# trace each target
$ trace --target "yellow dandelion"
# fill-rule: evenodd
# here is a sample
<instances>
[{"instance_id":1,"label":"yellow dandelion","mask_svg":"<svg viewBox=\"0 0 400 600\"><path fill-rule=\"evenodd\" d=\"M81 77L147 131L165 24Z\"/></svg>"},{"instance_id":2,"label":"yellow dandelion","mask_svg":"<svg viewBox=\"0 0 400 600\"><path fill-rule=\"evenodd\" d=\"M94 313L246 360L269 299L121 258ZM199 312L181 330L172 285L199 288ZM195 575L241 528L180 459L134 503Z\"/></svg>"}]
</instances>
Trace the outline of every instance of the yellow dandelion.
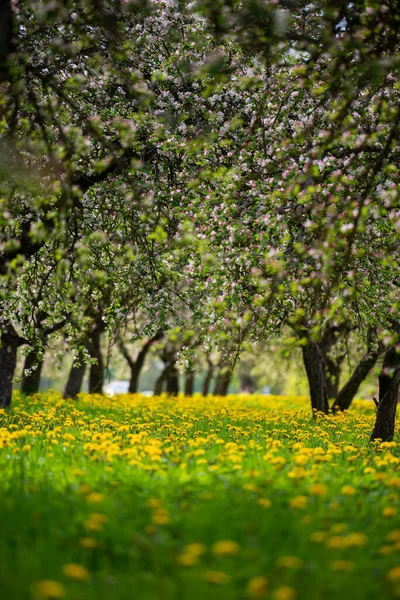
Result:
<instances>
[{"instance_id":1,"label":"yellow dandelion","mask_svg":"<svg viewBox=\"0 0 400 600\"><path fill-rule=\"evenodd\" d=\"M280 557L277 561L277 565L281 567L296 569L300 568L302 566L303 562L300 558L293 556L287 555L289 556L284 556Z\"/></svg>"},{"instance_id":2,"label":"yellow dandelion","mask_svg":"<svg viewBox=\"0 0 400 600\"><path fill-rule=\"evenodd\" d=\"M261 498L259 499L258 500L258 504L264 508L270 508L272 504L271 500L270 500L267 498Z\"/></svg>"},{"instance_id":3,"label":"yellow dandelion","mask_svg":"<svg viewBox=\"0 0 400 600\"><path fill-rule=\"evenodd\" d=\"M348 485L341 487L341 493L344 495L351 496L356 494L356 489L352 486Z\"/></svg>"},{"instance_id":4,"label":"yellow dandelion","mask_svg":"<svg viewBox=\"0 0 400 600\"><path fill-rule=\"evenodd\" d=\"M298 495L290 500L288 505L292 508L303 509L307 506L308 500L307 496L302 495Z\"/></svg>"},{"instance_id":5,"label":"yellow dandelion","mask_svg":"<svg viewBox=\"0 0 400 600\"><path fill-rule=\"evenodd\" d=\"M392 581L396 581L400 580L400 566L399 566L392 568L387 574L387 578Z\"/></svg>"},{"instance_id":6,"label":"yellow dandelion","mask_svg":"<svg viewBox=\"0 0 400 600\"><path fill-rule=\"evenodd\" d=\"M327 537L328 534L326 532L322 531L316 531L311 534L310 539L312 542L319 543L324 542Z\"/></svg>"},{"instance_id":7,"label":"yellow dandelion","mask_svg":"<svg viewBox=\"0 0 400 600\"><path fill-rule=\"evenodd\" d=\"M273 594L273 599L276 600L292 600L294 599L296 594L295 590L291 587L284 585L282 585L275 590Z\"/></svg>"},{"instance_id":8,"label":"yellow dandelion","mask_svg":"<svg viewBox=\"0 0 400 600\"><path fill-rule=\"evenodd\" d=\"M217 542L213 545L211 549L213 554L217 556L232 556L238 554L240 550L240 547L238 543L232 540L222 540Z\"/></svg>"},{"instance_id":9,"label":"yellow dandelion","mask_svg":"<svg viewBox=\"0 0 400 600\"><path fill-rule=\"evenodd\" d=\"M179 555L178 554L177 561L178 563L183 566L188 567L192 566L198 563L199 559L199 555L195 554L191 554L190 552L184 552Z\"/></svg>"},{"instance_id":10,"label":"yellow dandelion","mask_svg":"<svg viewBox=\"0 0 400 600\"><path fill-rule=\"evenodd\" d=\"M352 533L348 535L347 535L345 539L346 541L346 546L349 547L359 547L363 546L368 542L368 538L365 534L361 533Z\"/></svg>"},{"instance_id":11,"label":"yellow dandelion","mask_svg":"<svg viewBox=\"0 0 400 600\"><path fill-rule=\"evenodd\" d=\"M325 485L317 483L310 486L309 491L310 494L316 496L326 496L328 492L328 490L326 486Z\"/></svg>"},{"instance_id":12,"label":"yellow dandelion","mask_svg":"<svg viewBox=\"0 0 400 600\"><path fill-rule=\"evenodd\" d=\"M230 580L230 576L226 573L221 571L209 570L204 573L203 578L206 582L218 585L227 584Z\"/></svg>"},{"instance_id":13,"label":"yellow dandelion","mask_svg":"<svg viewBox=\"0 0 400 600\"><path fill-rule=\"evenodd\" d=\"M246 588L246 594L251 598L261 598L265 596L267 588L268 581L265 577L261 576L256 576L248 581Z\"/></svg>"},{"instance_id":14,"label":"yellow dandelion","mask_svg":"<svg viewBox=\"0 0 400 600\"><path fill-rule=\"evenodd\" d=\"M184 551L194 555L200 556L206 552L206 547L204 544L195 542L190 544L189 544L185 547Z\"/></svg>"},{"instance_id":15,"label":"yellow dandelion","mask_svg":"<svg viewBox=\"0 0 400 600\"><path fill-rule=\"evenodd\" d=\"M84 581L89 578L89 573L86 568L78 564L72 563L64 565L62 570L64 575L70 578L75 580Z\"/></svg>"},{"instance_id":16,"label":"yellow dandelion","mask_svg":"<svg viewBox=\"0 0 400 600\"><path fill-rule=\"evenodd\" d=\"M65 589L59 582L51 580L43 580L33 584L32 589L34 596L39 599L44 599L55 600L64 597L66 593Z\"/></svg>"},{"instance_id":17,"label":"yellow dandelion","mask_svg":"<svg viewBox=\"0 0 400 600\"><path fill-rule=\"evenodd\" d=\"M96 503L100 503L103 499L103 495L97 492L91 492L93 493L89 493L86 497L86 500L90 503L94 504Z\"/></svg>"}]
</instances>

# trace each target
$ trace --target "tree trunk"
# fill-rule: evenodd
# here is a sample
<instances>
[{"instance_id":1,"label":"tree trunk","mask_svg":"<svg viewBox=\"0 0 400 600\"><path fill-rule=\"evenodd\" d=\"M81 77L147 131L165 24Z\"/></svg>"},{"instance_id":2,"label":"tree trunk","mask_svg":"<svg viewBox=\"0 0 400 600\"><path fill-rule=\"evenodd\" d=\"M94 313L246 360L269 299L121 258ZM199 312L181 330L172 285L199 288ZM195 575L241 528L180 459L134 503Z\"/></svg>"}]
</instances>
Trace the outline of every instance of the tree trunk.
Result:
<instances>
[{"instance_id":1,"label":"tree trunk","mask_svg":"<svg viewBox=\"0 0 400 600\"><path fill-rule=\"evenodd\" d=\"M307 375L313 412L317 411L325 413L328 413L329 409L327 384L326 371L326 366L321 348L317 342L308 342L306 346L303 346L303 359Z\"/></svg>"},{"instance_id":2,"label":"tree trunk","mask_svg":"<svg viewBox=\"0 0 400 600\"><path fill-rule=\"evenodd\" d=\"M137 393L138 387L139 379L141 368L137 369L135 364L135 368L132 368L131 371L129 386L128 392L133 394Z\"/></svg>"},{"instance_id":3,"label":"tree trunk","mask_svg":"<svg viewBox=\"0 0 400 600\"><path fill-rule=\"evenodd\" d=\"M382 351L379 347L376 351L367 353L356 367L350 378L339 392L333 405L331 410L347 410L350 406L360 386L376 363Z\"/></svg>"},{"instance_id":4,"label":"tree trunk","mask_svg":"<svg viewBox=\"0 0 400 600\"><path fill-rule=\"evenodd\" d=\"M249 373L239 372L240 388L240 392L243 393L247 393L251 394L255 392L256 387L255 383L252 377Z\"/></svg>"},{"instance_id":5,"label":"tree trunk","mask_svg":"<svg viewBox=\"0 0 400 600\"><path fill-rule=\"evenodd\" d=\"M169 365L166 365L156 380L154 390L154 396L158 396L162 394L164 385L164 382L167 380L168 374Z\"/></svg>"},{"instance_id":6,"label":"tree trunk","mask_svg":"<svg viewBox=\"0 0 400 600\"><path fill-rule=\"evenodd\" d=\"M44 354L33 350L26 355L24 365L24 372L33 369L29 374L24 375L21 384L21 393L27 396L32 395L39 392L42 368L44 363Z\"/></svg>"},{"instance_id":7,"label":"tree trunk","mask_svg":"<svg viewBox=\"0 0 400 600\"><path fill-rule=\"evenodd\" d=\"M81 390L86 369L86 363L83 363L78 366L73 365L71 368L65 389L63 397L64 399L69 398L75 399Z\"/></svg>"},{"instance_id":8,"label":"tree trunk","mask_svg":"<svg viewBox=\"0 0 400 600\"><path fill-rule=\"evenodd\" d=\"M379 376L379 401L375 425L370 440L380 439L383 441L392 441L395 429L395 422L397 403L400 381L400 353L396 351L396 347L392 347L387 349L385 353L381 372Z\"/></svg>"},{"instance_id":9,"label":"tree trunk","mask_svg":"<svg viewBox=\"0 0 400 600\"><path fill-rule=\"evenodd\" d=\"M225 396L227 395L229 387L232 377L232 370L228 366L224 366L220 368L216 380L214 390L214 395Z\"/></svg>"},{"instance_id":10,"label":"tree trunk","mask_svg":"<svg viewBox=\"0 0 400 600\"><path fill-rule=\"evenodd\" d=\"M175 362L170 365L170 369L168 373L166 391L169 395L177 396L179 392L179 374Z\"/></svg>"},{"instance_id":11,"label":"tree trunk","mask_svg":"<svg viewBox=\"0 0 400 600\"><path fill-rule=\"evenodd\" d=\"M185 396L192 396L194 392L195 372L194 370L191 371L185 374L185 381L184 392Z\"/></svg>"},{"instance_id":12,"label":"tree trunk","mask_svg":"<svg viewBox=\"0 0 400 600\"><path fill-rule=\"evenodd\" d=\"M96 359L95 363L91 364L89 379L89 394L103 394L104 376L104 366L101 348L101 327L96 326L90 335L89 350L92 358Z\"/></svg>"},{"instance_id":13,"label":"tree trunk","mask_svg":"<svg viewBox=\"0 0 400 600\"><path fill-rule=\"evenodd\" d=\"M202 392L203 396L207 396L209 393L210 386L213 375L214 369L214 365L210 362L212 361L208 361L208 367L203 383Z\"/></svg>"},{"instance_id":14,"label":"tree trunk","mask_svg":"<svg viewBox=\"0 0 400 600\"><path fill-rule=\"evenodd\" d=\"M333 399L337 397L342 362L343 362L345 355L344 353L339 354L333 358L331 356L331 351L337 343L339 336L344 333L347 329L346 325L339 326L329 323L326 328L319 345L321 349L325 364L328 399Z\"/></svg>"},{"instance_id":15,"label":"tree trunk","mask_svg":"<svg viewBox=\"0 0 400 600\"><path fill-rule=\"evenodd\" d=\"M145 359L153 343L161 339L163 335L163 333L160 329L152 338L146 341L139 352L135 361L131 358L128 350L120 338L119 342L119 346L121 351L123 355L127 361L131 371L129 390L130 393L136 393L138 388L139 377L141 372L144 365Z\"/></svg>"},{"instance_id":16,"label":"tree trunk","mask_svg":"<svg viewBox=\"0 0 400 600\"><path fill-rule=\"evenodd\" d=\"M21 344L21 340L15 331L12 325L8 324L3 327L0 345L0 407L6 408L10 407L12 399L12 394L13 380L17 362L17 354L18 348Z\"/></svg>"},{"instance_id":17,"label":"tree trunk","mask_svg":"<svg viewBox=\"0 0 400 600\"><path fill-rule=\"evenodd\" d=\"M341 364L336 363L328 358L326 361L327 383L327 389L328 399L334 399L338 396L339 383L341 368Z\"/></svg>"}]
</instances>

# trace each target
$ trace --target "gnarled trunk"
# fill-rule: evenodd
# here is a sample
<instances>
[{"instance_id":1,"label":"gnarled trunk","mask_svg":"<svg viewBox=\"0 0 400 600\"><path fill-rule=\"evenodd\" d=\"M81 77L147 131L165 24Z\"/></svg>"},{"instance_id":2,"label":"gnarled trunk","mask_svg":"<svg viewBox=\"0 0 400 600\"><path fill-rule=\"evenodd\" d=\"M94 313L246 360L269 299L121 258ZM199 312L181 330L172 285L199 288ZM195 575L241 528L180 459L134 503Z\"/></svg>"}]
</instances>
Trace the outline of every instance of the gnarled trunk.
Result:
<instances>
[{"instance_id":1,"label":"gnarled trunk","mask_svg":"<svg viewBox=\"0 0 400 600\"><path fill-rule=\"evenodd\" d=\"M318 343L309 341L306 346L303 346L303 359L307 375L309 386L312 408L314 412L317 411L325 413L328 413L329 409L326 370L326 366L323 353Z\"/></svg>"},{"instance_id":2,"label":"gnarled trunk","mask_svg":"<svg viewBox=\"0 0 400 600\"><path fill-rule=\"evenodd\" d=\"M396 411L400 382L400 353L396 352L396 347L392 347L387 349L385 353L381 372L379 376L379 401L375 425L370 440L380 439L383 441L391 441L394 435Z\"/></svg>"},{"instance_id":3,"label":"gnarled trunk","mask_svg":"<svg viewBox=\"0 0 400 600\"><path fill-rule=\"evenodd\" d=\"M44 353L31 350L25 357L23 378L21 382L21 393L27 396L32 395L39 392L41 375L44 362ZM25 371L31 371L31 372L25 375Z\"/></svg>"},{"instance_id":4,"label":"gnarled trunk","mask_svg":"<svg viewBox=\"0 0 400 600\"><path fill-rule=\"evenodd\" d=\"M63 399L70 398L75 399L81 391L87 364L82 362L80 365L72 365L64 392Z\"/></svg>"},{"instance_id":5,"label":"gnarled trunk","mask_svg":"<svg viewBox=\"0 0 400 600\"><path fill-rule=\"evenodd\" d=\"M382 351L380 347L377 350L367 353L356 367L349 379L339 392L332 407L333 410L347 410L350 406L360 386L376 363Z\"/></svg>"},{"instance_id":6,"label":"gnarled trunk","mask_svg":"<svg viewBox=\"0 0 400 600\"><path fill-rule=\"evenodd\" d=\"M7 408L11 405L12 395L13 380L17 362L17 354L18 348L21 344L21 340L11 324L6 324L3 328L1 333L0 350L0 407Z\"/></svg>"},{"instance_id":7,"label":"gnarled trunk","mask_svg":"<svg viewBox=\"0 0 400 600\"><path fill-rule=\"evenodd\" d=\"M104 376L104 366L101 348L101 327L96 326L90 334L89 351L92 358L96 359L95 363L91 364L89 378L89 394L103 394Z\"/></svg>"}]
</instances>

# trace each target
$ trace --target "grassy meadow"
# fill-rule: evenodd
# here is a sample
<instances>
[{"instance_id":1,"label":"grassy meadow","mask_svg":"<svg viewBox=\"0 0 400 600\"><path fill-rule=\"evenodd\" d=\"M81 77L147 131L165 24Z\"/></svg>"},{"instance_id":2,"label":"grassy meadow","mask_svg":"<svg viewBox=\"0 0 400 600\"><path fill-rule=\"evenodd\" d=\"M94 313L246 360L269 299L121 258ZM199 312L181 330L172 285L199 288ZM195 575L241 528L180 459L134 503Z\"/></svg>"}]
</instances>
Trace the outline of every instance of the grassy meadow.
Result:
<instances>
[{"instance_id":1,"label":"grassy meadow","mask_svg":"<svg viewBox=\"0 0 400 600\"><path fill-rule=\"evenodd\" d=\"M400 596L400 459L399 430L393 442L370 445L368 441L375 415L373 403L357 401L347 414L311 419L308 398L261 396L151 398L125 395L115 399L83 394L78 402L67 402L54 392L24 400L16 395L12 411L0 413L0 587L3 600L46 600L62 598L73 600L197 600L264 598L274 600L383 600Z\"/></svg>"}]
</instances>

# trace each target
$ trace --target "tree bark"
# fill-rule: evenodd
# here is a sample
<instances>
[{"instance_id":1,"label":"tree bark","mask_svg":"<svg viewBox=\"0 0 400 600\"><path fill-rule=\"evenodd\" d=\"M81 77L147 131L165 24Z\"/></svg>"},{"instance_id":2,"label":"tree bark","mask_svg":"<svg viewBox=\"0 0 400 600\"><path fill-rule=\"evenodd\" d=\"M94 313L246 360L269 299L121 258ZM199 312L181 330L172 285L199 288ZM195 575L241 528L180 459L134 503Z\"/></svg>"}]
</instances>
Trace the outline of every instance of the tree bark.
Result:
<instances>
[{"instance_id":1,"label":"tree bark","mask_svg":"<svg viewBox=\"0 0 400 600\"><path fill-rule=\"evenodd\" d=\"M207 369L203 383L202 392L203 396L207 396L209 393L210 386L214 371L214 366L211 362L211 361L207 356L208 369Z\"/></svg>"},{"instance_id":2,"label":"tree bark","mask_svg":"<svg viewBox=\"0 0 400 600\"><path fill-rule=\"evenodd\" d=\"M89 378L89 394L103 394L104 376L104 365L101 347L101 335L102 327L96 325L90 335L89 350L92 358L96 359L95 363L91 364Z\"/></svg>"},{"instance_id":3,"label":"tree bark","mask_svg":"<svg viewBox=\"0 0 400 600\"><path fill-rule=\"evenodd\" d=\"M326 370L326 366L323 353L318 343L309 341L306 346L303 346L303 359L307 375L313 412L317 411L319 412L328 413L329 409Z\"/></svg>"},{"instance_id":4,"label":"tree bark","mask_svg":"<svg viewBox=\"0 0 400 600\"><path fill-rule=\"evenodd\" d=\"M232 377L232 371L229 367L225 365L220 368L218 373L216 379L214 390L214 395L225 396L227 395L229 387Z\"/></svg>"},{"instance_id":5,"label":"tree bark","mask_svg":"<svg viewBox=\"0 0 400 600\"><path fill-rule=\"evenodd\" d=\"M191 371L186 373L185 376L185 381L184 392L185 396L192 396L194 392L195 372L194 370Z\"/></svg>"},{"instance_id":6,"label":"tree bark","mask_svg":"<svg viewBox=\"0 0 400 600\"><path fill-rule=\"evenodd\" d=\"M31 349L31 351L25 356L24 368L24 372L33 369L29 374L24 375L21 384L21 393L27 396L32 395L39 392L42 368L44 363L44 354Z\"/></svg>"},{"instance_id":7,"label":"tree bark","mask_svg":"<svg viewBox=\"0 0 400 600\"><path fill-rule=\"evenodd\" d=\"M13 380L17 362L17 354L18 348L22 343L21 339L16 332L11 324L4 325L1 333L0 352L0 407L5 408L11 407L12 395Z\"/></svg>"},{"instance_id":8,"label":"tree bark","mask_svg":"<svg viewBox=\"0 0 400 600\"><path fill-rule=\"evenodd\" d=\"M82 386L84 377L86 370L86 363L82 363L78 366L72 365L64 392L63 399L70 398L75 399L81 391Z\"/></svg>"},{"instance_id":9,"label":"tree bark","mask_svg":"<svg viewBox=\"0 0 400 600\"><path fill-rule=\"evenodd\" d=\"M178 395L179 391L179 374L175 362L170 365L170 369L168 373L166 384L166 392L170 395L174 396Z\"/></svg>"},{"instance_id":10,"label":"tree bark","mask_svg":"<svg viewBox=\"0 0 400 600\"><path fill-rule=\"evenodd\" d=\"M341 364L336 363L329 359L326 360L327 382L327 389L328 399L334 399L337 397L339 389L339 382L341 370Z\"/></svg>"},{"instance_id":11,"label":"tree bark","mask_svg":"<svg viewBox=\"0 0 400 600\"><path fill-rule=\"evenodd\" d=\"M331 410L347 410L350 406L360 386L376 363L379 357L382 353L382 349L378 348L376 351L368 352L356 367L349 379L339 392L333 405Z\"/></svg>"},{"instance_id":12,"label":"tree bark","mask_svg":"<svg viewBox=\"0 0 400 600\"><path fill-rule=\"evenodd\" d=\"M319 345L321 349L325 363L327 389L328 399L333 399L337 397L338 392L341 368L345 356L344 352L332 358L331 355L331 351L337 343L339 336L349 329L343 324L340 326L331 324L328 324L320 342Z\"/></svg>"},{"instance_id":13,"label":"tree bark","mask_svg":"<svg viewBox=\"0 0 400 600\"><path fill-rule=\"evenodd\" d=\"M397 403L400 383L400 354L394 346L387 349L385 353L381 372L379 376L379 401L375 425L371 435L371 440L380 439L383 441L392 441L394 434Z\"/></svg>"}]
</instances>

